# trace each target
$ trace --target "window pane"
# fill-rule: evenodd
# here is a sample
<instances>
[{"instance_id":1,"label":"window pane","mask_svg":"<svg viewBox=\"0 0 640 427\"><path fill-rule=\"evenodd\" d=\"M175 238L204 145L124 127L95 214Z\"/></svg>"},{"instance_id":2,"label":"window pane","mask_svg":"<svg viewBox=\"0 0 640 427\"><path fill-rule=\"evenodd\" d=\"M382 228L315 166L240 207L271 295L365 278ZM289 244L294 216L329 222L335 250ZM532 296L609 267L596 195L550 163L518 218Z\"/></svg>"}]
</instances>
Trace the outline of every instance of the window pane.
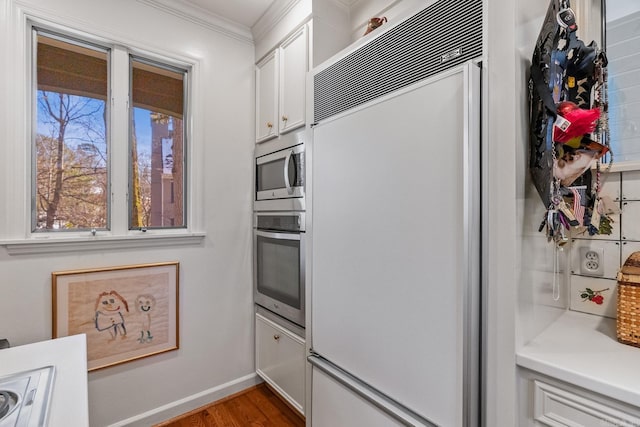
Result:
<instances>
[{"instance_id":1,"label":"window pane","mask_svg":"<svg viewBox=\"0 0 640 427\"><path fill-rule=\"evenodd\" d=\"M35 177L34 188L35 198L33 230L54 230L105 229L108 225L107 220L108 185L106 120L107 78L108 51L89 47L47 36L37 31L37 73L37 98L35 144Z\"/></svg>"},{"instance_id":2,"label":"window pane","mask_svg":"<svg viewBox=\"0 0 640 427\"><path fill-rule=\"evenodd\" d=\"M132 162L130 181L131 194L130 229L153 228L185 227L184 204L185 197L184 184L184 139L183 116L185 72L178 72L131 58L132 103L133 107L131 144Z\"/></svg>"}]
</instances>

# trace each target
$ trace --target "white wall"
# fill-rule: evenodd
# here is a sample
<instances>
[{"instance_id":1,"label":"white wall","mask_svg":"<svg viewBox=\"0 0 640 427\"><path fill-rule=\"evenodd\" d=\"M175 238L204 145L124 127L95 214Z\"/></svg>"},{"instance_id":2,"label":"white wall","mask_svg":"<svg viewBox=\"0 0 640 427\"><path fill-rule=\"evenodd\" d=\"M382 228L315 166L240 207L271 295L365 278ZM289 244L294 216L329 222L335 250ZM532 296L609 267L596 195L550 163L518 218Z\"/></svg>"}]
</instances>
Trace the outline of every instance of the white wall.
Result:
<instances>
[{"instance_id":1,"label":"white wall","mask_svg":"<svg viewBox=\"0 0 640 427\"><path fill-rule=\"evenodd\" d=\"M364 33L367 28L369 20L374 17L386 17L389 23L394 23L406 17L415 14L437 0L392 0L371 0L369 1L356 1L352 7L350 15L352 32L351 35L353 40L359 39Z\"/></svg>"},{"instance_id":2,"label":"white wall","mask_svg":"<svg viewBox=\"0 0 640 427\"><path fill-rule=\"evenodd\" d=\"M50 339L52 331L51 272L56 271L176 260L180 262L180 349L89 373L90 422L92 427L106 426L125 420L133 423L134 417L159 408L166 410L158 416L165 419L238 389L224 387L237 380L242 388L254 382L252 308L252 248L251 225L253 126L253 79L254 47L249 41L229 36L131 0L0 0L0 63L11 64L22 59L14 47L25 35L12 33L15 13L18 7L47 19L107 38L138 45L156 53L186 57L196 61L200 86L195 97L199 114L193 117L194 134L204 156L191 161L201 163L202 175L195 178L205 197L203 204L205 240L203 244L184 247L159 247L145 250L109 250L49 255L9 255L4 247L0 246L0 337L6 337L15 345ZM25 124L24 101L11 98L13 85L25 85L25 75L17 73L19 66L0 66L0 139L4 150L21 153L29 142L15 136L27 134L14 129ZM0 183L0 205L8 206L16 190ZM6 156L0 156L0 177L5 183L15 178L5 175L10 168ZM154 415L150 412L142 416L139 425L150 425ZM183 407L160 408L183 399Z\"/></svg>"},{"instance_id":3,"label":"white wall","mask_svg":"<svg viewBox=\"0 0 640 427\"><path fill-rule=\"evenodd\" d=\"M554 276L554 245L547 242L544 232L537 232L545 212L545 207L530 179L528 164L529 159L528 72L533 51L549 2L519 2L517 10L516 41L516 82L515 95L517 111L517 137L516 176L518 215L517 213L519 250L518 263L519 278L517 283L518 293L517 345L521 346L534 337L566 309L566 276L561 273ZM555 301L553 295L554 278L560 289L560 299ZM565 272L564 252L557 255Z\"/></svg>"},{"instance_id":4,"label":"white wall","mask_svg":"<svg viewBox=\"0 0 640 427\"><path fill-rule=\"evenodd\" d=\"M317 66L328 59L351 43L350 33L351 33L349 18L350 13L349 8L338 0L313 0L313 21L312 44L312 67Z\"/></svg>"}]
</instances>

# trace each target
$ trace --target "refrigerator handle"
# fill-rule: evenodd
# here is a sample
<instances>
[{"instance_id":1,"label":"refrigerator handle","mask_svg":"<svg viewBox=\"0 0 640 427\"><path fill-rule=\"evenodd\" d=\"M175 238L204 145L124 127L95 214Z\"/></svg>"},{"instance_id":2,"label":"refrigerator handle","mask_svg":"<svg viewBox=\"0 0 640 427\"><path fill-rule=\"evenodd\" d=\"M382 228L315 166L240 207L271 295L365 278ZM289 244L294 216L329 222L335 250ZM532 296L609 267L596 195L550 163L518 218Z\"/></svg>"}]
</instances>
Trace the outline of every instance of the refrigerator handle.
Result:
<instances>
[{"instance_id":1,"label":"refrigerator handle","mask_svg":"<svg viewBox=\"0 0 640 427\"><path fill-rule=\"evenodd\" d=\"M308 357L308 360L314 368L318 369L367 401L407 426L422 427L437 427L437 425L430 422L404 406L378 391L369 386L358 379L315 353Z\"/></svg>"}]
</instances>

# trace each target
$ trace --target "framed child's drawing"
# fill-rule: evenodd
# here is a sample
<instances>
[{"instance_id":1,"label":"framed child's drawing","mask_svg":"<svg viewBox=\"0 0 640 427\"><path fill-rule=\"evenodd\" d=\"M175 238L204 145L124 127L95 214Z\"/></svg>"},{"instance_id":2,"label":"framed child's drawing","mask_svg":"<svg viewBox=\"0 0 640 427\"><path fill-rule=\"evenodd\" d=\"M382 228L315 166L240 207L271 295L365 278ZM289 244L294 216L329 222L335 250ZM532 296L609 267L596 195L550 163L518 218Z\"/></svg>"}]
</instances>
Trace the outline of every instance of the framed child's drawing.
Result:
<instances>
[{"instance_id":1,"label":"framed child's drawing","mask_svg":"<svg viewBox=\"0 0 640 427\"><path fill-rule=\"evenodd\" d=\"M56 272L52 273L53 303L53 338L85 333L87 338L88 368L91 371L172 350L179 349L178 328L179 318L178 307L179 262L167 262L94 269Z\"/></svg>"}]
</instances>

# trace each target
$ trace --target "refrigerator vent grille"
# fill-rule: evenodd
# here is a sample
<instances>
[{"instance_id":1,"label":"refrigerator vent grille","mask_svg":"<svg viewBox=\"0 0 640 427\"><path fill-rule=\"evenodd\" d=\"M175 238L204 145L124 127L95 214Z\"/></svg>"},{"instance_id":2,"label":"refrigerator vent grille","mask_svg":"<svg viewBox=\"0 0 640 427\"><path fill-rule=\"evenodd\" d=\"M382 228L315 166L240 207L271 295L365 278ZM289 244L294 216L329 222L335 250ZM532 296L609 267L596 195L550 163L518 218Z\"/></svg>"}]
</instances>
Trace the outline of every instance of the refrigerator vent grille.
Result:
<instances>
[{"instance_id":1,"label":"refrigerator vent grille","mask_svg":"<svg viewBox=\"0 0 640 427\"><path fill-rule=\"evenodd\" d=\"M482 0L439 0L331 65L314 76L314 122L318 122L455 66L468 60L482 55Z\"/></svg>"}]
</instances>

